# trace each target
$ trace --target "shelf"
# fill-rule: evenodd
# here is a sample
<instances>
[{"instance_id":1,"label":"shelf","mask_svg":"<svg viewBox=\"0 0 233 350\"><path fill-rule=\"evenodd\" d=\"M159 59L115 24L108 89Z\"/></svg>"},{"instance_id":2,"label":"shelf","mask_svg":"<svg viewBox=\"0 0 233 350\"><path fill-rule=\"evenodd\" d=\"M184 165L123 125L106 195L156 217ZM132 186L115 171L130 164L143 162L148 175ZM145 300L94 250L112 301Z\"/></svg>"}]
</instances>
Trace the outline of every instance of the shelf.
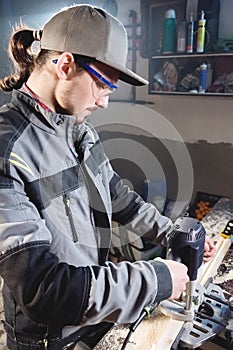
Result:
<instances>
[{"instance_id":1,"label":"shelf","mask_svg":"<svg viewBox=\"0 0 233 350\"><path fill-rule=\"evenodd\" d=\"M221 52L201 53L184 53L164 54L152 55L151 58L154 59L163 59L180 58L178 59L185 58L190 58L209 57L222 57L233 56L233 52L227 52L223 51L225 52Z\"/></svg>"},{"instance_id":2,"label":"shelf","mask_svg":"<svg viewBox=\"0 0 233 350\"><path fill-rule=\"evenodd\" d=\"M233 52L221 53L217 52L208 52L206 53L179 54L153 55L149 61L149 94L177 95L204 96L233 96ZM205 63L212 68L207 73L207 81L208 79L206 93L190 92L192 90L199 91L199 77L200 67L202 63Z\"/></svg>"},{"instance_id":3,"label":"shelf","mask_svg":"<svg viewBox=\"0 0 233 350\"><path fill-rule=\"evenodd\" d=\"M190 96L205 97L209 96L209 97L213 96L218 97L226 97L233 96L233 93L209 93L211 92L201 93L184 92L178 91L164 91L150 90L150 94L169 95L181 95L185 96L189 95Z\"/></svg>"},{"instance_id":4,"label":"shelf","mask_svg":"<svg viewBox=\"0 0 233 350\"><path fill-rule=\"evenodd\" d=\"M233 51L230 46L225 48L226 43L218 38L220 0L204 2L199 1L191 8L186 0L171 0L167 1L157 0L141 0L141 9L142 37L146 39L142 42L141 56L149 59L149 85L148 94L154 94L169 95L213 97L219 96L228 97L233 97ZM185 19L189 20L191 12L195 9L194 24L193 53L180 53L176 52L168 54L162 54L163 39L164 21L165 14L168 9L174 9L176 16L176 20L177 24ZM203 53L196 52L197 34L198 21L202 10L205 12L206 24L206 31L207 33ZM200 87L200 67L204 62L207 66L207 80L206 84L207 88L205 93L199 93Z\"/></svg>"}]
</instances>

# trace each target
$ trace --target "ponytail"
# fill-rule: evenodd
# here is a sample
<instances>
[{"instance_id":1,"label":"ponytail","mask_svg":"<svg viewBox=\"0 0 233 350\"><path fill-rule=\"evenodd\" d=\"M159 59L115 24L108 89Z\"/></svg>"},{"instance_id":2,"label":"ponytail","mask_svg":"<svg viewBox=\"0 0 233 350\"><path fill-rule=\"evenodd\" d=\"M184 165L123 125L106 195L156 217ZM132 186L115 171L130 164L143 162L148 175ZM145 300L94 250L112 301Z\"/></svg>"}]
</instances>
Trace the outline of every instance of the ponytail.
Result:
<instances>
[{"instance_id":1,"label":"ponytail","mask_svg":"<svg viewBox=\"0 0 233 350\"><path fill-rule=\"evenodd\" d=\"M25 28L19 28L14 31L11 36L9 43L8 52L14 66L14 71L11 75L7 76L0 81L0 88L3 90L8 92L14 89L19 89L27 80L35 66L35 60L36 56L33 52L31 47L34 41L39 41L43 32L40 30L37 31Z\"/></svg>"}]
</instances>

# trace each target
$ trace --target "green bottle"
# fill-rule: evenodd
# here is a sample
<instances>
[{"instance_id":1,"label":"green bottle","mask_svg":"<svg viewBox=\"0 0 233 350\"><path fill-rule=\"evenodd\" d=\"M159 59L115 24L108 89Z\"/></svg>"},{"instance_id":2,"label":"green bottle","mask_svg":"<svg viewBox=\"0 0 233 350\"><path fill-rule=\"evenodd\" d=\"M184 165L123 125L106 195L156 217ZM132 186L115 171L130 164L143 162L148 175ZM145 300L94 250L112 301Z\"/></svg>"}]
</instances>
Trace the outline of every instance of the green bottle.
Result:
<instances>
[{"instance_id":1,"label":"green bottle","mask_svg":"<svg viewBox=\"0 0 233 350\"><path fill-rule=\"evenodd\" d=\"M174 53L176 52L177 34L176 14L174 9L170 9L165 12L165 16L163 26L163 33L162 48L162 52L165 54Z\"/></svg>"}]
</instances>

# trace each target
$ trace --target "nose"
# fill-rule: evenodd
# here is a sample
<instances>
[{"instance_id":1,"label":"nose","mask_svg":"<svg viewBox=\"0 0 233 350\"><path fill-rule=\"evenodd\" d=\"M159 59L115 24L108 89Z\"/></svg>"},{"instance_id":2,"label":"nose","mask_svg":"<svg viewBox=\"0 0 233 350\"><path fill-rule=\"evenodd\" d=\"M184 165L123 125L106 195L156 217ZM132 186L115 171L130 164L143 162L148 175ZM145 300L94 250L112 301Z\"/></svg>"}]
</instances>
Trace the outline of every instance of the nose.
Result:
<instances>
[{"instance_id":1,"label":"nose","mask_svg":"<svg viewBox=\"0 0 233 350\"><path fill-rule=\"evenodd\" d=\"M107 109L108 108L109 96L104 96L100 97L96 100L95 104L98 108L99 107L103 109Z\"/></svg>"}]
</instances>

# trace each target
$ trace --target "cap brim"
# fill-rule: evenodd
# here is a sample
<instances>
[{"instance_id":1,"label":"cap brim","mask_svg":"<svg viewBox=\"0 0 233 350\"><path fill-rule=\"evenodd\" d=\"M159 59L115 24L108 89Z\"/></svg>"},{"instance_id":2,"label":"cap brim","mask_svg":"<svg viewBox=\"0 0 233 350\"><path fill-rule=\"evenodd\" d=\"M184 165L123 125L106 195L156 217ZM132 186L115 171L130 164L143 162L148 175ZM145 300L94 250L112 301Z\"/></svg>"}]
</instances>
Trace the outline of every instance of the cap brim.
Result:
<instances>
[{"instance_id":1,"label":"cap brim","mask_svg":"<svg viewBox=\"0 0 233 350\"><path fill-rule=\"evenodd\" d=\"M137 86L141 86L148 85L149 82L145 79L140 76L129 69L116 64L117 63L111 62L111 61L98 58L96 58L96 60L109 66L119 71L120 73L119 79L131 85Z\"/></svg>"}]
</instances>

